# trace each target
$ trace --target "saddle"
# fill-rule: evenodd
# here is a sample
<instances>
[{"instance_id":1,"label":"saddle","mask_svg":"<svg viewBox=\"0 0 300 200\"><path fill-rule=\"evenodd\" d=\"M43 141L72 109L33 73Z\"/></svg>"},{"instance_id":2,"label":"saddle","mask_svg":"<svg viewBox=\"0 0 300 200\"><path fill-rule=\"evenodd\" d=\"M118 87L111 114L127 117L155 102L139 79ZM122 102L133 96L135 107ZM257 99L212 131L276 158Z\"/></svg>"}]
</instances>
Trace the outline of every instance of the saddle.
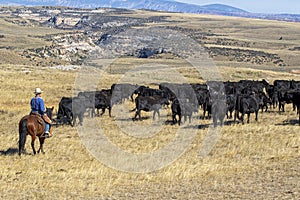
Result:
<instances>
[{"instance_id":1,"label":"saddle","mask_svg":"<svg viewBox=\"0 0 300 200\"><path fill-rule=\"evenodd\" d=\"M35 118L39 124L44 125L45 123L42 117L37 113L35 113L31 112L30 115L31 116L35 117Z\"/></svg>"}]
</instances>

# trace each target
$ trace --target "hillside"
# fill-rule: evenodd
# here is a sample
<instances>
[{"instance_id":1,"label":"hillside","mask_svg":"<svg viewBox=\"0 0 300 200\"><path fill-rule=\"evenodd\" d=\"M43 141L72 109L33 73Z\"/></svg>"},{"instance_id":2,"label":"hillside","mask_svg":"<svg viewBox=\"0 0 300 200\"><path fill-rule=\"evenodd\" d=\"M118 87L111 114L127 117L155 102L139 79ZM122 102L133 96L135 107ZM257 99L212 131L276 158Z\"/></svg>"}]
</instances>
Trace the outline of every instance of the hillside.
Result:
<instances>
[{"instance_id":1,"label":"hillside","mask_svg":"<svg viewBox=\"0 0 300 200\"><path fill-rule=\"evenodd\" d=\"M296 23L286 23L264 20L253 20L241 18L211 16L143 11L138 11L106 8L93 10L89 9L82 10L63 7L57 8L53 7L46 10L42 8L7 8L3 7L1 11L4 15L0 18L2 23L1 53L3 57L2 63L29 63L42 66L66 64L81 64L85 59L90 57L90 52L108 47L114 52L122 52L123 56L130 55L137 57L146 48L153 55L160 51L170 52L171 50L164 46L149 47L145 44L129 52L127 46L123 49L122 44L112 45L124 32L147 26L152 27L163 27L167 30L183 34L192 39L198 44L204 47L207 52L214 61L222 65L239 66L245 66L254 68L284 71L294 70L298 68L299 46L296 31L300 26ZM8 61L10 53L16 59ZM15 42L11 43L14 38L21 38ZM34 30L39 27L42 31L37 32ZM26 41L28 45L17 41ZM15 32L10 31L13 29L20 30ZM18 34L22 32L28 34Z\"/></svg>"}]
</instances>

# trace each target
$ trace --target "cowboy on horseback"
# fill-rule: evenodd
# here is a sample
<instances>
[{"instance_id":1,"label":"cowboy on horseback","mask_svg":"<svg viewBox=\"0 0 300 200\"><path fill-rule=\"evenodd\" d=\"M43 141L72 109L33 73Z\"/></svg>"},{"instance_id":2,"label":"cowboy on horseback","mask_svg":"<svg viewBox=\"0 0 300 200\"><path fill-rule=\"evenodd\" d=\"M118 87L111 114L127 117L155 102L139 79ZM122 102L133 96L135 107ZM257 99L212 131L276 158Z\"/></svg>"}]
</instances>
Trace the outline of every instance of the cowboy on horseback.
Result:
<instances>
[{"instance_id":1,"label":"cowboy on horseback","mask_svg":"<svg viewBox=\"0 0 300 200\"><path fill-rule=\"evenodd\" d=\"M34 114L41 116L45 123L45 128L43 137L48 138L52 136L50 133L50 126L52 122L49 118L46 113L46 108L44 104L44 100L42 99L41 94L44 92L39 88L35 88L34 95L35 93L35 97L32 98L30 102L31 110L31 115Z\"/></svg>"}]
</instances>

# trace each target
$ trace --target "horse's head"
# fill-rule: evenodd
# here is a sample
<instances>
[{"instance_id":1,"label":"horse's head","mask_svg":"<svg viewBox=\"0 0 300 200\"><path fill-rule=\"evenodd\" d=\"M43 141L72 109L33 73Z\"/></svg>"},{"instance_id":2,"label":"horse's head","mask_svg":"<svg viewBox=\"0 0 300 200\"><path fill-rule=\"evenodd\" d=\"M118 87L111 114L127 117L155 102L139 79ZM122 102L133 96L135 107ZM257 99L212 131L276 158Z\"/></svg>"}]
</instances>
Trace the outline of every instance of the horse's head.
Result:
<instances>
[{"instance_id":1,"label":"horse's head","mask_svg":"<svg viewBox=\"0 0 300 200\"><path fill-rule=\"evenodd\" d=\"M48 106L46 109L46 113L48 117L52 120L53 111L54 109L54 105L52 108L48 108Z\"/></svg>"}]
</instances>

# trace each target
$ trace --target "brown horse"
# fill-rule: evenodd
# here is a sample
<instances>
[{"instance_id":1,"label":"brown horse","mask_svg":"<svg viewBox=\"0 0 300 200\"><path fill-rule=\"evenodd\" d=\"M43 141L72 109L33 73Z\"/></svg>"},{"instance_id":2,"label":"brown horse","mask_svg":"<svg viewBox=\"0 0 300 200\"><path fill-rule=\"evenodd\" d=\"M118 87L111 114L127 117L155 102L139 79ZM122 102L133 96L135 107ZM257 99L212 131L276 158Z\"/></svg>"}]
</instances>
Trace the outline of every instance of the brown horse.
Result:
<instances>
[{"instance_id":1,"label":"brown horse","mask_svg":"<svg viewBox=\"0 0 300 200\"><path fill-rule=\"evenodd\" d=\"M35 140L38 136L40 144L40 148L38 150L38 154L41 150L43 154L44 153L43 146L45 138L46 137L43 137L45 127L45 123L44 121L39 115L35 114L30 114L32 115L27 115L22 118L19 123L19 155L25 151L26 135L30 135L32 139L31 144L34 155L36 152L34 145ZM46 113L48 117L52 120L52 114L54 107L50 108L46 108ZM50 134L51 132L52 126L50 129Z\"/></svg>"}]
</instances>

